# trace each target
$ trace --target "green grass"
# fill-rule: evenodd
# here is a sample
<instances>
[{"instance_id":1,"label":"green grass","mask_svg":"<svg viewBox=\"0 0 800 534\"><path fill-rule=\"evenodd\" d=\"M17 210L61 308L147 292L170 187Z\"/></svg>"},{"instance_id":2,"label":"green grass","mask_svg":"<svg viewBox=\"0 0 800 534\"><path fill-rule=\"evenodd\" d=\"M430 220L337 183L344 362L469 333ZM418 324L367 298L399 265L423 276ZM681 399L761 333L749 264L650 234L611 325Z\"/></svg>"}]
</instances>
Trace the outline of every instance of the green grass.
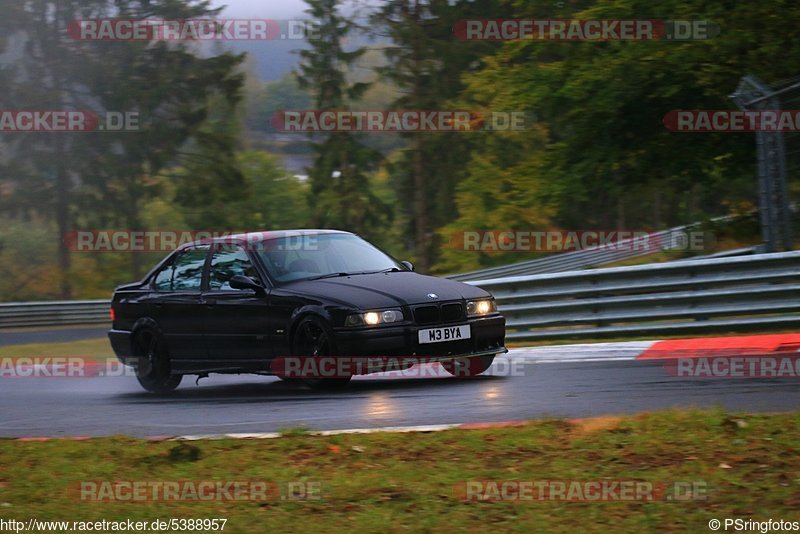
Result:
<instances>
[{"instance_id":1,"label":"green grass","mask_svg":"<svg viewBox=\"0 0 800 534\"><path fill-rule=\"evenodd\" d=\"M67 325L37 326L18 327L2 329L2 332L10 332L14 333L21 332L44 332L70 330L96 329L101 328L107 329L111 327L111 323L110 322Z\"/></svg>"},{"instance_id":2,"label":"green grass","mask_svg":"<svg viewBox=\"0 0 800 534\"><path fill-rule=\"evenodd\" d=\"M307 531L311 532L478 531L510 532L551 531L704 531L711 518L799 519L800 495L799 414L735 415L714 411L667 411L628 417L579 421L549 420L518 427L405 434L387 433L317 437L294 429L279 439L246 441L152 442L121 437L80 441L39 442L0 441L0 518L70 520L185 518L228 518L227 532ZM693 481L707 485L707 500L648 502L535 502L461 501L453 486L468 480L596 480L600 479L634 479L655 482ZM69 489L86 480L130 481L248 480L320 482L321 501L292 502L275 499L265 502L151 502L100 503L80 501Z\"/></svg>"},{"instance_id":3,"label":"green grass","mask_svg":"<svg viewBox=\"0 0 800 534\"><path fill-rule=\"evenodd\" d=\"M0 347L0 358L9 358L13 359L24 358L59 357L82 358L89 360L102 361L108 359L116 359L107 337L88 339L68 342L36 343L5 346Z\"/></svg>"}]
</instances>

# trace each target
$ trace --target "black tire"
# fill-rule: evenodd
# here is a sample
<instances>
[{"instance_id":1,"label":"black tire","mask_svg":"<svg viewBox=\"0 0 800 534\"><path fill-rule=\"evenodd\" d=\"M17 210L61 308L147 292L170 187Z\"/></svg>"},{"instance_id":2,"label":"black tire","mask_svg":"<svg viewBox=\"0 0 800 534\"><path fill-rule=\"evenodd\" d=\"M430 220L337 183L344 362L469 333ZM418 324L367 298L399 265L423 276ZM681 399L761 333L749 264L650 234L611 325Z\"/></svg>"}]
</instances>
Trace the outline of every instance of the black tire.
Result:
<instances>
[{"instance_id":1,"label":"black tire","mask_svg":"<svg viewBox=\"0 0 800 534\"><path fill-rule=\"evenodd\" d=\"M456 377L463 378L475 377L486 371L493 363L495 355L485 356L466 358L462 358L441 363L442 367L450 374Z\"/></svg>"},{"instance_id":2,"label":"black tire","mask_svg":"<svg viewBox=\"0 0 800 534\"><path fill-rule=\"evenodd\" d=\"M294 356L315 357L328 357L335 354L335 344L332 332L324 322L314 317L306 317L300 321L294 331L292 347ZM302 382L312 389L337 389L347 386L353 375L345 377L327 378L303 378Z\"/></svg>"},{"instance_id":3,"label":"black tire","mask_svg":"<svg viewBox=\"0 0 800 534\"><path fill-rule=\"evenodd\" d=\"M137 379L142 387L147 391L159 394L164 394L174 391L182 381L182 375L171 374L170 367L170 360L160 330L153 324L149 324L138 329L133 340L133 347L135 359L135 370Z\"/></svg>"}]
</instances>

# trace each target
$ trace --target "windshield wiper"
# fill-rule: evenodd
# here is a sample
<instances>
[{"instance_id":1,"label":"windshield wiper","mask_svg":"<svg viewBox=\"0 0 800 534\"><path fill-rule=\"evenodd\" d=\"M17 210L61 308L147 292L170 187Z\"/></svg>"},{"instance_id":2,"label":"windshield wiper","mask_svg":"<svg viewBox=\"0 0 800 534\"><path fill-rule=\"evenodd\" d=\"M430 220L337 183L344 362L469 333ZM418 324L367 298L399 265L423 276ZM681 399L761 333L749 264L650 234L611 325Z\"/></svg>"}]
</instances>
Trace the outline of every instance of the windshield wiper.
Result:
<instances>
[{"instance_id":1,"label":"windshield wiper","mask_svg":"<svg viewBox=\"0 0 800 534\"><path fill-rule=\"evenodd\" d=\"M399 272L402 270L394 266L386 269L375 271L346 272L340 272L330 273L309 278L305 280L317 280L321 279L338 277L358 275L375 274L391 272Z\"/></svg>"},{"instance_id":2,"label":"windshield wiper","mask_svg":"<svg viewBox=\"0 0 800 534\"><path fill-rule=\"evenodd\" d=\"M361 273L336 272L307 278L306 280L316 280L328 278L348 276L356 274L363 274Z\"/></svg>"}]
</instances>

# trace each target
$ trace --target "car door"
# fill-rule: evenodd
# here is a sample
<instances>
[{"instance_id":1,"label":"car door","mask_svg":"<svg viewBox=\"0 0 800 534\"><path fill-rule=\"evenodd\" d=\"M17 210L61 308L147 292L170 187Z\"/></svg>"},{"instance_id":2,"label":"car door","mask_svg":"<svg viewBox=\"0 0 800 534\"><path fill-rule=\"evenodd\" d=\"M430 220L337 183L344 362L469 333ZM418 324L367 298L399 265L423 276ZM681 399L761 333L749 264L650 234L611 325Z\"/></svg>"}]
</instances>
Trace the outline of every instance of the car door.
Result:
<instances>
[{"instance_id":1,"label":"car door","mask_svg":"<svg viewBox=\"0 0 800 534\"><path fill-rule=\"evenodd\" d=\"M203 305L205 321L205 342L209 355L209 364L214 368L245 368L251 370L267 370L271 353L269 339L269 315L267 291L259 292L252 289L233 289L228 282L234 275L245 275L265 286L243 245L228 242L216 244L212 251L209 264L209 285L203 296Z\"/></svg>"},{"instance_id":2,"label":"car door","mask_svg":"<svg viewBox=\"0 0 800 534\"><path fill-rule=\"evenodd\" d=\"M193 369L208 358L203 339L204 319L201 303L203 281L210 245L197 245L177 253L174 259L155 275L152 288L151 313L163 332L174 370Z\"/></svg>"}]
</instances>

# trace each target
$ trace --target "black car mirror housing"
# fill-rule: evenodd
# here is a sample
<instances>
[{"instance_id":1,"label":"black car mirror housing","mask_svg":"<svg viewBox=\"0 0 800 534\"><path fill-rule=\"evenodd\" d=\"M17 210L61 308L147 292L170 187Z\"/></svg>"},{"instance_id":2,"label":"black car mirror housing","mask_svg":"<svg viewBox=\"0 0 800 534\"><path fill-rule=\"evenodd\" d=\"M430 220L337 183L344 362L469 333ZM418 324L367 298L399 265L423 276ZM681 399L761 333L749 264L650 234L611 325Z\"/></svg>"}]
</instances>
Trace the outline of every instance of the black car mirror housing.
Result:
<instances>
[{"instance_id":1,"label":"black car mirror housing","mask_svg":"<svg viewBox=\"0 0 800 534\"><path fill-rule=\"evenodd\" d=\"M235 275L229 280L229 284L231 288L240 290L249 289L253 290L258 294L264 294L265 292L264 288L256 281L246 276L242 275Z\"/></svg>"}]
</instances>

